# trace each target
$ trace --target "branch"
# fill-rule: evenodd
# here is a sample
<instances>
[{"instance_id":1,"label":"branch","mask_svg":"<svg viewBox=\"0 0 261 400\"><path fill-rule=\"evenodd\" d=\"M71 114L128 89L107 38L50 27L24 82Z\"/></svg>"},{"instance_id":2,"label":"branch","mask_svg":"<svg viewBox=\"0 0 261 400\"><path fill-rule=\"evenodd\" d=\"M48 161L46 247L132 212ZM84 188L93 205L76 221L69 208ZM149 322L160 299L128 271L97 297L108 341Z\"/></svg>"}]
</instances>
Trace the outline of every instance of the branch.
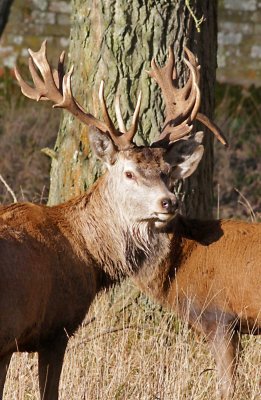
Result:
<instances>
[{"instance_id":1,"label":"branch","mask_svg":"<svg viewBox=\"0 0 261 400\"><path fill-rule=\"evenodd\" d=\"M251 219L252 222L256 222L257 220L255 213L250 203L244 195L236 188L233 189L239 194L243 201L238 200L239 204L240 204L244 206L248 211L250 215Z\"/></svg>"},{"instance_id":2,"label":"branch","mask_svg":"<svg viewBox=\"0 0 261 400\"><path fill-rule=\"evenodd\" d=\"M13 191L4 179L0 173L0 180L4 185L7 190L11 195L13 199L13 202L16 203L17 203L17 199Z\"/></svg>"},{"instance_id":3,"label":"branch","mask_svg":"<svg viewBox=\"0 0 261 400\"><path fill-rule=\"evenodd\" d=\"M199 19L197 19L197 18L191 7L190 2L190 0L185 0L185 4L189 11L195 23L195 25L198 33L199 31L200 33L200 26L204 21L205 20L204 15Z\"/></svg>"},{"instance_id":4,"label":"branch","mask_svg":"<svg viewBox=\"0 0 261 400\"><path fill-rule=\"evenodd\" d=\"M94 335L88 338L86 338L76 343L70 347L70 350L74 349L79 346L84 345L87 343L97 339L104 336L114 333L122 332L124 330L132 329L136 330L139 328L138 325L134 325L134 324L132 325L124 326L113 328L106 329L105 331L100 332L96 335ZM144 330L144 325L143 328Z\"/></svg>"}]
</instances>

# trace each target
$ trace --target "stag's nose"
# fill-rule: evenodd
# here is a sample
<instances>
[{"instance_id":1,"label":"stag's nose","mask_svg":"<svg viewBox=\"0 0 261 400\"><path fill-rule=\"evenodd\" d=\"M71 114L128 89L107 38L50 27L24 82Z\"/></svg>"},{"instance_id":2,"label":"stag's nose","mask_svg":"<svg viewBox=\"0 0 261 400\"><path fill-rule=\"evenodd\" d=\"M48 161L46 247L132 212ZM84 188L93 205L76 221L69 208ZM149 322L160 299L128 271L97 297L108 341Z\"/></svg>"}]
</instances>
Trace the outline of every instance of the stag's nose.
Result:
<instances>
[{"instance_id":1,"label":"stag's nose","mask_svg":"<svg viewBox=\"0 0 261 400\"><path fill-rule=\"evenodd\" d=\"M172 213L176 211L178 207L178 203L176 198L174 195L173 198L163 198L161 201L161 205L164 210L169 213Z\"/></svg>"}]
</instances>

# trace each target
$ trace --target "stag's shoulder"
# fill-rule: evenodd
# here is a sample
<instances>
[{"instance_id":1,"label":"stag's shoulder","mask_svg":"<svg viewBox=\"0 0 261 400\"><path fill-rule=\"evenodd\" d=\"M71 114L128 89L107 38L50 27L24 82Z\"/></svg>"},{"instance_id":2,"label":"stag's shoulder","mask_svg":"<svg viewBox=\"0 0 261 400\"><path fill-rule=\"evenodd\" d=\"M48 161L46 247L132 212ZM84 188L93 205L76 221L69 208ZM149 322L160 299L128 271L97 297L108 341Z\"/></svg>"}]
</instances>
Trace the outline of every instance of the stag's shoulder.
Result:
<instances>
[{"instance_id":1,"label":"stag's shoulder","mask_svg":"<svg viewBox=\"0 0 261 400\"><path fill-rule=\"evenodd\" d=\"M46 214L47 206L39 205L31 203L16 203L0 207L0 223L2 223L14 225L12 224L26 223L29 219L30 221L34 220L36 221L45 218Z\"/></svg>"},{"instance_id":2,"label":"stag's shoulder","mask_svg":"<svg viewBox=\"0 0 261 400\"><path fill-rule=\"evenodd\" d=\"M49 224L49 219L48 207L42 205L38 205L31 203L18 203L7 206L0 207L0 238L4 239L5 238L13 237L18 239L27 235L33 236L35 232L39 231Z\"/></svg>"}]
</instances>

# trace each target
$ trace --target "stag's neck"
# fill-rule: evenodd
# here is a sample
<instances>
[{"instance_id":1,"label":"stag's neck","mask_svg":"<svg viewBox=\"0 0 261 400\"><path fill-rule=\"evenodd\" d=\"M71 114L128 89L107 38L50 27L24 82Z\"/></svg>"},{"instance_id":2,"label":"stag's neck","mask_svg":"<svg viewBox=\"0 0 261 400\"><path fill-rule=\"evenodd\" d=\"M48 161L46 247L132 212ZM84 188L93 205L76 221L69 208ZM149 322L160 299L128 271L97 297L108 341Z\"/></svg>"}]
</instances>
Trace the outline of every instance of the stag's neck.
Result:
<instances>
[{"instance_id":1,"label":"stag's neck","mask_svg":"<svg viewBox=\"0 0 261 400\"><path fill-rule=\"evenodd\" d=\"M154 265L160 263L161 259L165 258L169 250L169 240L167 234L157 232L154 228L147 223L135 223L129 220L123 215L119 213L117 203L111 198L112 194L105 175L99 179L98 183L85 195L63 206L70 209L70 223L74 232L77 232L77 239L88 258L92 258L100 269L104 271L114 282L126 276L131 276L137 274L139 270L147 265Z\"/></svg>"}]
</instances>

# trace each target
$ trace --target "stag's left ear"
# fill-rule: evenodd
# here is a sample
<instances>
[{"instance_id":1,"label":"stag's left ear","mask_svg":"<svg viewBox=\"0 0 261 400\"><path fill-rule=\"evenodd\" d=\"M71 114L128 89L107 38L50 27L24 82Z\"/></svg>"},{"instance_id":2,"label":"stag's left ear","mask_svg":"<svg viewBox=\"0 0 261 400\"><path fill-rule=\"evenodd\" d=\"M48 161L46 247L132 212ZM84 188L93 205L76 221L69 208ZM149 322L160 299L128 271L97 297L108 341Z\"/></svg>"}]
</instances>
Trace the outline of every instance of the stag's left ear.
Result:
<instances>
[{"instance_id":1,"label":"stag's left ear","mask_svg":"<svg viewBox=\"0 0 261 400\"><path fill-rule=\"evenodd\" d=\"M90 127L89 134L89 141L93 152L96 156L98 158L106 164L107 168L108 168L112 165L113 165L116 159L117 150L113 142L109 136L95 127Z\"/></svg>"},{"instance_id":2,"label":"stag's left ear","mask_svg":"<svg viewBox=\"0 0 261 400\"><path fill-rule=\"evenodd\" d=\"M195 133L195 134L186 140L182 139L176 142L174 142L170 149L167 152L165 156L166 161L173 166L173 171L171 175L173 180L180 179L184 179L188 177L196 170L204 152L204 147L202 144L203 136L203 132L200 131Z\"/></svg>"}]
</instances>

